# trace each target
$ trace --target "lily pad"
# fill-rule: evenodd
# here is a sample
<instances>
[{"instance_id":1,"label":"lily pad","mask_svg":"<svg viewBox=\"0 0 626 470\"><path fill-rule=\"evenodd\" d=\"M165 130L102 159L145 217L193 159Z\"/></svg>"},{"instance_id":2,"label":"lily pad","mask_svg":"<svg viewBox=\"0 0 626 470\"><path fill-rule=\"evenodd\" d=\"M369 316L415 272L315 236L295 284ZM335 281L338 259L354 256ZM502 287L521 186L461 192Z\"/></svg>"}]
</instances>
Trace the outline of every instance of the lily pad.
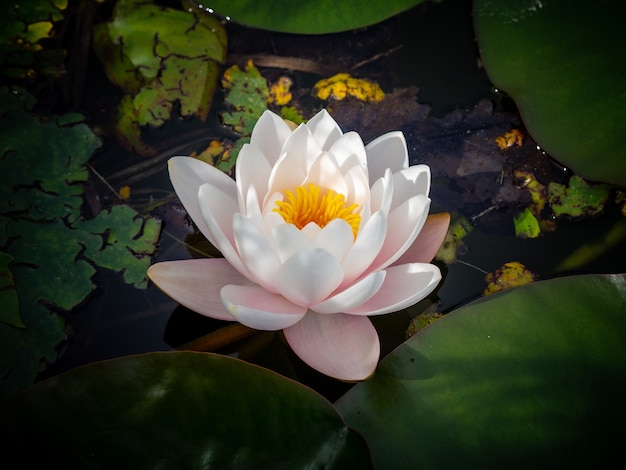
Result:
<instances>
[{"instance_id":1,"label":"lily pad","mask_svg":"<svg viewBox=\"0 0 626 470\"><path fill-rule=\"evenodd\" d=\"M201 20L191 12L161 7L155 4L140 0L120 0L116 4L112 19L108 22L94 26L94 49L102 64L109 79L127 93L119 108L117 134L126 146L146 155L153 154L155 150L141 141L140 128L146 125L159 126L172 116L175 104L179 103L179 112L182 117L196 116L202 120L207 118L218 82L219 66L225 59L226 47L226 31L218 19L204 15Z\"/></svg>"},{"instance_id":2,"label":"lily pad","mask_svg":"<svg viewBox=\"0 0 626 470\"><path fill-rule=\"evenodd\" d=\"M11 257L10 271L2 270L6 277L2 300L3 316L0 325L0 397L6 397L30 385L38 374L57 358L57 347L66 337L63 320L54 311L59 309L69 311L85 300L95 287L92 278L98 266L122 271L127 282L139 287L147 285L146 270L158 237L160 220L140 217L132 208L121 206L102 212L89 221L81 216L80 207L83 202L83 185L89 176L84 165L101 142L75 114L53 117L39 116L30 111L34 104L33 97L21 89L0 89L0 139L3 157L0 161L0 172L6 180L0 187L0 252ZM19 306L12 301L19 298Z\"/></svg>"},{"instance_id":3,"label":"lily pad","mask_svg":"<svg viewBox=\"0 0 626 470\"><path fill-rule=\"evenodd\" d=\"M22 466L49 466L61 468L222 468L237 469L260 468L371 468L367 445L361 436L347 427L330 403L308 388L261 368L233 358L204 353L182 352L166 352L127 357L89 365L43 382L3 403L0 409L5 462L19 461Z\"/></svg>"},{"instance_id":4,"label":"lily pad","mask_svg":"<svg viewBox=\"0 0 626 470\"><path fill-rule=\"evenodd\" d=\"M356 0L350 0L339 2L331 0L319 0L315 2L292 2L286 1L262 2L251 0L216 0L209 3L212 10L227 18L249 26L282 32L302 34L318 34L331 33L355 29L378 23L418 4L423 0L373 0L369 2L360 2ZM200 10L206 10L202 3L194 0Z\"/></svg>"},{"instance_id":5,"label":"lily pad","mask_svg":"<svg viewBox=\"0 0 626 470\"><path fill-rule=\"evenodd\" d=\"M375 467L400 469L421 467L435 469L460 468L593 468L609 466L622 455L623 425L626 418L626 274L576 276L536 282L493 295L448 314L422 330L384 359L372 379L357 385L335 404L348 424L365 436L371 448Z\"/></svg>"},{"instance_id":6,"label":"lily pad","mask_svg":"<svg viewBox=\"0 0 626 470\"><path fill-rule=\"evenodd\" d=\"M626 21L626 3L605 1L592 3L567 0L525 0L513 2L498 2L490 0L475 0L474 5L474 22L482 59L487 73L495 85L510 94L515 101L528 130L536 142L552 156L584 178L626 185L626 148L623 144L623 127L626 120L626 50L623 46L623 26Z\"/></svg>"}]
</instances>

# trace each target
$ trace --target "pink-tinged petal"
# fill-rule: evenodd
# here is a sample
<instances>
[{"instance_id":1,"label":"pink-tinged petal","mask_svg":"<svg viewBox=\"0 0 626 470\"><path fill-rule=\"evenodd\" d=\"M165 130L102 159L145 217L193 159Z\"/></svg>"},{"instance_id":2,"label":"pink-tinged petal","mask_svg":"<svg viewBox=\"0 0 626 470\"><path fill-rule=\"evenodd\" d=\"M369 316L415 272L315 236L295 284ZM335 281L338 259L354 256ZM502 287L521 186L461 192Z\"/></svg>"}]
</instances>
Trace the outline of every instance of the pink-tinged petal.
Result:
<instances>
[{"instance_id":1,"label":"pink-tinged petal","mask_svg":"<svg viewBox=\"0 0 626 470\"><path fill-rule=\"evenodd\" d=\"M388 215L393 197L394 192L394 188L393 184L394 180L393 175L389 169L386 169L383 176L375 181L370 192L371 196L371 208L372 212L380 211L386 215Z\"/></svg>"},{"instance_id":2,"label":"pink-tinged petal","mask_svg":"<svg viewBox=\"0 0 626 470\"><path fill-rule=\"evenodd\" d=\"M267 193L269 176L271 172L272 168L262 151L258 148L249 144L244 144L237 157L236 170L236 181L239 192L239 199L241 208L246 207L245 203L248 197L248 188L253 187L255 190L258 198L262 200Z\"/></svg>"},{"instance_id":3,"label":"pink-tinged petal","mask_svg":"<svg viewBox=\"0 0 626 470\"><path fill-rule=\"evenodd\" d=\"M190 157L173 157L167 162L171 181L175 191L189 215L199 229L211 243L216 244L212 234L206 224L201 212L198 199L198 192L201 186L207 183L218 189L224 198L229 200L229 206L234 207L238 205L237 187L235 181L223 172L200 160Z\"/></svg>"},{"instance_id":4,"label":"pink-tinged petal","mask_svg":"<svg viewBox=\"0 0 626 470\"><path fill-rule=\"evenodd\" d=\"M310 168L303 185L306 185L311 182L326 189L333 189L336 193L345 195L348 191L348 187L342 173L333 157L328 152L322 152L311 164Z\"/></svg>"},{"instance_id":5,"label":"pink-tinged petal","mask_svg":"<svg viewBox=\"0 0 626 470\"><path fill-rule=\"evenodd\" d=\"M324 315L308 312L302 320L293 326L284 330L285 338L294 352L307 364L314 369L328 376L348 382L364 380L374 373L380 354L380 344L376 330L368 318L344 314Z\"/></svg>"},{"instance_id":6,"label":"pink-tinged petal","mask_svg":"<svg viewBox=\"0 0 626 470\"><path fill-rule=\"evenodd\" d=\"M340 128L336 122L324 108L306 123L307 127L316 140L321 146L324 151L328 150L336 140L340 138L343 134Z\"/></svg>"},{"instance_id":7,"label":"pink-tinged petal","mask_svg":"<svg viewBox=\"0 0 626 470\"><path fill-rule=\"evenodd\" d=\"M313 242L315 246L322 248L331 253L340 263L354 242L354 235L351 227L344 219L338 218L333 220L329 223L318 233Z\"/></svg>"},{"instance_id":8,"label":"pink-tinged petal","mask_svg":"<svg viewBox=\"0 0 626 470\"><path fill-rule=\"evenodd\" d=\"M237 321L251 328L268 331L274 331L289 327L297 323L305 316L307 309L294 304L277 294L273 294L258 286L227 285L223 287L220 294L222 301L227 310Z\"/></svg>"},{"instance_id":9,"label":"pink-tinged petal","mask_svg":"<svg viewBox=\"0 0 626 470\"><path fill-rule=\"evenodd\" d=\"M391 207L391 211L408 199L419 194L427 196L430 188L430 168L426 165L415 165L393 174L393 197Z\"/></svg>"},{"instance_id":10,"label":"pink-tinged petal","mask_svg":"<svg viewBox=\"0 0 626 470\"><path fill-rule=\"evenodd\" d=\"M380 212L375 212L361 229L354 243L342 261L342 265L344 272L344 281L343 285L347 286L362 275L376 257L384 243L387 232L387 220L384 214Z\"/></svg>"},{"instance_id":11,"label":"pink-tinged petal","mask_svg":"<svg viewBox=\"0 0 626 470\"><path fill-rule=\"evenodd\" d=\"M255 125L252 132L251 137L250 144L260 149L267 159L270 165L273 166L282 153L282 148L287 138L291 135L292 131L285 121L273 112L267 110L261 116Z\"/></svg>"},{"instance_id":12,"label":"pink-tinged petal","mask_svg":"<svg viewBox=\"0 0 626 470\"><path fill-rule=\"evenodd\" d=\"M293 190L295 187L300 186L306 177L313 162L322 152L322 148L312 135L306 125L302 124L291 134L285 143L283 149L283 153L274 166L269 179L269 192L283 192L286 190Z\"/></svg>"},{"instance_id":13,"label":"pink-tinged petal","mask_svg":"<svg viewBox=\"0 0 626 470\"><path fill-rule=\"evenodd\" d=\"M275 289L290 301L299 305L307 306L319 303L333 292L339 286L343 279L343 271L340 264L331 253L321 248L310 248L296 253L284 262L280 267L275 278Z\"/></svg>"},{"instance_id":14,"label":"pink-tinged petal","mask_svg":"<svg viewBox=\"0 0 626 470\"><path fill-rule=\"evenodd\" d=\"M368 144L366 148L368 163L368 169L370 177L370 182L373 182L384 175L385 170L388 168L394 173L408 167L408 152L405 138L402 132L398 131L394 131L385 134L377 138Z\"/></svg>"},{"instance_id":15,"label":"pink-tinged petal","mask_svg":"<svg viewBox=\"0 0 626 470\"><path fill-rule=\"evenodd\" d=\"M417 237L427 218L430 204L430 199L422 195L417 195L407 200L394 210L391 211L388 217L388 227L387 234L383 246L369 269L374 270L382 269L388 266L398 259L413 243Z\"/></svg>"},{"instance_id":16,"label":"pink-tinged petal","mask_svg":"<svg viewBox=\"0 0 626 470\"><path fill-rule=\"evenodd\" d=\"M218 187L210 184L206 184L201 186L197 194L198 203L202 219L207 230L211 235L209 239L229 262L240 272L246 276L251 275L244 265L235 247L235 243L232 223L233 215L238 209L238 204Z\"/></svg>"},{"instance_id":17,"label":"pink-tinged petal","mask_svg":"<svg viewBox=\"0 0 626 470\"><path fill-rule=\"evenodd\" d=\"M437 214L429 215L418 236L409 249L397 260L392 265L397 265L409 263L428 263L434 258L442 244L448 231L450 220L450 213L439 213Z\"/></svg>"},{"instance_id":18,"label":"pink-tinged petal","mask_svg":"<svg viewBox=\"0 0 626 470\"><path fill-rule=\"evenodd\" d=\"M285 261L294 254L299 251L312 247L312 244L308 237L299 229L295 225L284 223L273 228L271 233L274 241L275 247L281 263Z\"/></svg>"},{"instance_id":19,"label":"pink-tinged petal","mask_svg":"<svg viewBox=\"0 0 626 470\"><path fill-rule=\"evenodd\" d=\"M426 263L412 263L387 268L383 284L377 293L370 299L354 309L346 310L345 313L353 315L379 315L394 312L408 307L420 301L430 294L436 287L441 279L440 270L434 265Z\"/></svg>"},{"instance_id":20,"label":"pink-tinged petal","mask_svg":"<svg viewBox=\"0 0 626 470\"><path fill-rule=\"evenodd\" d=\"M348 311L354 309L368 300L377 293L382 285L386 275L386 271L380 271L371 273L348 288L318 304L310 307L310 309L318 313L325 314L331 314Z\"/></svg>"},{"instance_id":21,"label":"pink-tinged petal","mask_svg":"<svg viewBox=\"0 0 626 470\"><path fill-rule=\"evenodd\" d=\"M214 259L194 259L163 262L157 263L149 267L147 273L150 279L166 294L180 304L200 314L216 319L233 321L234 319L225 309L220 297L220 290L226 285L233 283L245 285L251 283L231 266L228 261L222 258Z\"/></svg>"},{"instance_id":22,"label":"pink-tinged petal","mask_svg":"<svg viewBox=\"0 0 626 470\"><path fill-rule=\"evenodd\" d=\"M261 232L250 218L238 213L233 217L233 227L236 247L243 263L253 279L266 289L275 292L274 283L274 276L280 265L280 261L273 247L270 243L265 233Z\"/></svg>"},{"instance_id":23,"label":"pink-tinged petal","mask_svg":"<svg viewBox=\"0 0 626 470\"><path fill-rule=\"evenodd\" d=\"M368 175L359 165L352 165L348 171L344 173L344 179L347 187L346 202L349 205L355 203L362 206L371 199ZM356 157L354 155L348 159L351 161L356 161Z\"/></svg>"},{"instance_id":24,"label":"pink-tinged petal","mask_svg":"<svg viewBox=\"0 0 626 470\"><path fill-rule=\"evenodd\" d=\"M345 164L349 159L352 156L356 157L359 167L364 171L367 167L367 156L363 142L359 134L352 131L344 134L336 140L328 150L335 158L339 166L343 169L345 168Z\"/></svg>"}]
</instances>

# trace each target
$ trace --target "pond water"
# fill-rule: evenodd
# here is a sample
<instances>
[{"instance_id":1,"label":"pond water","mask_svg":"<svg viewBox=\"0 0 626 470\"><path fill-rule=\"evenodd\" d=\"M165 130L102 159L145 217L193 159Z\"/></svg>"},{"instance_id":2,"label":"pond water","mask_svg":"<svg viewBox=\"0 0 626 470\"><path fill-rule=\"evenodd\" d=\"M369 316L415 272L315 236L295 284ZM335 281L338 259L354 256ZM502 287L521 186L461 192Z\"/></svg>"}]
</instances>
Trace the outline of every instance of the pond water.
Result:
<instances>
[{"instance_id":1,"label":"pond water","mask_svg":"<svg viewBox=\"0 0 626 470\"><path fill-rule=\"evenodd\" d=\"M358 68L358 75L377 81L385 91L414 86L419 88L418 101L431 107L430 116L442 118L455 109L471 109L485 98L495 101L497 110L514 111L511 102L495 92L484 71L479 66L471 19L471 1L447 0L441 3L428 3L373 27L353 32L313 37L270 33L228 23L229 46L228 65L259 54L306 58L340 71L348 71L354 65L380 54L380 58ZM151 284L143 291L124 284L119 273L100 270L94 279L99 289L80 307L64 315L68 321L70 336L57 363L50 366L39 378L57 374L94 361L149 351L170 350L222 326L221 322L202 317L179 306ZM556 276L555 266L586 241L602 238L620 217L614 210L584 221L560 222L557 230L535 239L523 239L515 236L509 225L498 230L491 224L473 230L464 240L466 251L459 254L457 263L441 266L445 277L434 298L408 310L374 319L382 340L384 354L402 342L410 319L433 301L439 301L438 311L446 312L480 296L485 286L485 272L492 272L508 261L520 261L541 279ZM123 149L110 137L105 138L103 147L90 162L93 168L116 187L128 184L132 187L131 205L142 208L172 192L165 165L168 156L202 150L211 139L233 134L219 124L218 112L225 106L218 97L206 123L193 119L172 121L157 130L149 130L144 134L160 151L151 163ZM284 345L279 334L261 333L219 350L274 369L314 387L332 399L349 386L323 377L305 366ZM153 212L166 220L155 262L198 256L181 244L181 239L207 250L184 222L184 214L173 202ZM106 83L96 61L90 58L90 73L81 107L95 125L109 112L120 92ZM624 271L623 253L626 245L623 241L591 262L579 267L578 272L612 273ZM323 76L315 73L259 67L267 78L289 73L298 89L308 89ZM433 211L462 211L463 207L450 207L449 201L439 199L437 185L448 187L448 179L434 179ZM92 187L99 201L106 206L112 197L98 179L93 177ZM128 170L134 165L142 165L139 170Z\"/></svg>"}]
</instances>

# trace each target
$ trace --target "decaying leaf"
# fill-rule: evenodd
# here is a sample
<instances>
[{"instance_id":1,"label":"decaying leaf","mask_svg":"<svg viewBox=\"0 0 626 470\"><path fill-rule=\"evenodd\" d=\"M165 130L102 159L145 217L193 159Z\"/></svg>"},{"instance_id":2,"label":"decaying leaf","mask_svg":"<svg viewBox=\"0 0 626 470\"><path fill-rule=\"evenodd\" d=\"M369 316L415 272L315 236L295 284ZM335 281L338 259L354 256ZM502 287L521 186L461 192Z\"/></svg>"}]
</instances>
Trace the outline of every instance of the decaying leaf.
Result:
<instances>
[{"instance_id":1,"label":"decaying leaf","mask_svg":"<svg viewBox=\"0 0 626 470\"><path fill-rule=\"evenodd\" d=\"M556 217L566 215L572 217L591 216L601 212L610 195L612 189L612 185L606 184L590 184L580 177L576 175L571 177L567 186L553 182L548 185L549 192L548 197L551 208Z\"/></svg>"},{"instance_id":2,"label":"decaying leaf","mask_svg":"<svg viewBox=\"0 0 626 470\"><path fill-rule=\"evenodd\" d=\"M203 14L202 21L191 12L161 7L149 2L138 0L119 0L116 4L112 20L94 27L94 48L109 79L127 93L119 108L116 131L118 136L125 145L144 155L154 154L155 150L141 141L141 126L160 126L171 117L176 102L182 117L195 116L203 120L207 117L217 85L219 66L224 61L226 50L226 35L223 25L215 18Z\"/></svg>"},{"instance_id":3,"label":"decaying leaf","mask_svg":"<svg viewBox=\"0 0 626 470\"><path fill-rule=\"evenodd\" d=\"M361 101L371 101L376 102L380 101L384 98L385 94L378 84L366 79L355 78L347 73L340 73L328 78L319 81L314 85L313 94L318 98L324 100L332 99L337 100L342 100L349 96L353 97Z\"/></svg>"},{"instance_id":4,"label":"decaying leaf","mask_svg":"<svg viewBox=\"0 0 626 470\"><path fill-rule=\"evenodd\" d=\"M485 296L507 289L527 284L535 280L536 276L521 263L517 262L509 262L506 263L494 272L487 275L485 279L488 284L483 293L484 297Z\"/></svg>"}]
</instances>

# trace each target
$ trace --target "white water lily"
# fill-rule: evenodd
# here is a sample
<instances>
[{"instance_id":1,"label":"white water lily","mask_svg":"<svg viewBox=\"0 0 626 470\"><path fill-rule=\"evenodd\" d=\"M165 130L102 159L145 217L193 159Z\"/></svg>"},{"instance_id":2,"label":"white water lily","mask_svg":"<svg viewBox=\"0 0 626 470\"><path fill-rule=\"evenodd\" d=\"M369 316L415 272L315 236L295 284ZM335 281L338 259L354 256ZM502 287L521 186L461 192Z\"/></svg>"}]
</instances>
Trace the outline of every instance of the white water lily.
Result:
<instances>
[{"instance_id":1,"label":"white water lily","mask_svg":"<svg viewBox=\"0 0 626 470\"><path fill-rule=\"evenodd\" d=\"M237 160L235 180L210 165L190 157L173 157L169 162L170 178L177 194L198 228L221 252L225 259L199 259L158 263L150 267L148 275L168 296L200 314L223 320L234 320L258 330L280 330L295 353L307 364L326 375L349 381L363 380L374 372L380 355L379 338L368 316L395 312L421 300L433 291L442 277L438 268L430 263L442 242L450 222L448 213L429 217L430 169L425 165L408 166L407 146L402 132L389 132L365 146L357 132L343 132L325 109L295 130L275 114L267 110L255 125L250 142L242 147Z\"/></svg>"}]
</instances>

